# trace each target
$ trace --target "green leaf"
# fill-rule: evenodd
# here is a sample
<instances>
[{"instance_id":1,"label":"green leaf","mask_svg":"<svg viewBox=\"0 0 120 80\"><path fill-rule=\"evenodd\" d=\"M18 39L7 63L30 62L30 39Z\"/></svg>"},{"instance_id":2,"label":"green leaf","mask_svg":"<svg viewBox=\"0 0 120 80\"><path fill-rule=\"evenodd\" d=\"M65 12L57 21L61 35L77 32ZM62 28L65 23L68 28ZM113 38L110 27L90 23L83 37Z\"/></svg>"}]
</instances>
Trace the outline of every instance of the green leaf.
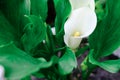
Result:
<instances>
[{"instance_id":1,"label":"green leaf","mask_svg":"<svg viewBox=\"0 0 120 80\"><path fill-rule=\"evenodd\" d=\"M67 48L66 47L66 51L64 55L59 59L58 66L59 71L61 75L65 75L70 73L70 71L71 73L73 69L77 67L77 61L75 56L75 52L74 54L71 49Z\"/></svg>"},{"instance_id":2,"label":"green leaf","mask_svg":"<svg viewBox=\"0 0 120 80\"><path fill-rule=\"evenodd\" d=\"M7 74L5 74L8 79L13 80L19 79L27 76L30 75L30 74L35 72L39 70L39 66L38 61L34 59L28 55L24 52L20 50L13 45L8 45L10 46L1 47L0 50L0 64L4 66L5 68L5 73Z\"/></svg>"},{"instance_id":3,"label":"green leaf","mask_svg":"<svg viewBox=\"0 0 120 80\"><path fill-rule=\"evenodd\" d=\"M55 47L53 35L51 29L51 27L49 26L47 26L47 31L46 40L46 44L52 54L54 51Z\"/></svg>"},{"instance_id":4,"label":"green leaf","mask_svg":"<svg viewBox=\"0 0 120 80\"><path fill-rule=\"evenodd\" d=\"M22 34L22 31L26 23L24 20L24 15L29 15L30 13L30 1L28 0L0 0L0 8L1 10L4 14L6 18L13 27L14 31L15 31L17 36L17 37L15 38L19 40Z\"/></svg>"},{"instance_id":5,"label":"green leaf","mask_svg":"<svg viewBox=\"0 0 120 80\"><path fill-rule=\"evenodd\" d=\"M22 79L20 80L31 80L31 76L28 76Z\"/></svg>"},{"instance_id":6,"label":"green leaf","mask_svg":"<svg viewBox=\"0 0 120 80\"><path fill-rule=\"evenodd\" d=\"M45 75L44 74L39 72L40 73L34 73L33 75L38 78L45 78Z\"/></svg>"},{"instance_id":7,"label":"green leaf","mask_svg":"<svg viewBox=\"0 0 120 80\"><path fill-rule=\"evenodd\" d=\"M120 59L116 60L109 60L101 62L98 61L94 59L93 54L92 52L89 56L89 59L90 63L91 63L100 67L109 72L114 73L118 72L120 69Z\"/></svg>"},{"instance_id":8,"label":"green leaf","mask_svg":"<svg viewBox=\"0 0 120 80\"><path fill-rule=\"evenodd\" d=\"M32 15L41 16L44 21L46 20L47 16L48 9L47 2L49 0L30 0L31 2L31 13Z\"/></svg>"},{"instance_id":9,"label":"green leaf","mask_svg":"<svg viewBox=\"0 0 120 80\"><path fill-rule=\"evenodd\" d=\"M33 48L35 48L39 43L45 39L46 33L46 26L42 20L42 19L36 16L30 15L32 16L26 16L30 21L30 23L26 25L25 29L24 30L25 33L24 34L22 37L22 39L21 39L25 50L28 52Z\"/></svg>"},{"instance_id":10,"label":"green leaf","mask_svg":"<svg viewBox=\"0 0 120 80\"><path fill-rule=\"evenodd\" d=\"M115 50L120 46L120 10L119 12L120 6L120 0L115 0L117 1L111 0L107 0L106 4L107 3L108 14L102 21L98 23L97 27L94 32L89 38L90 48L93 49L94 49L95 55L95 57L101 57L110 55Z\"/></svg>"},{"instance_id":11,"label":"green leaf","mask_svg":"<svg viewBox=\"0 0 120 80\"><path fill-rule=\"evenodd\" d=\"M54 1L54 3L56 6L55 7L56 11L56 15L55 24L56 33L59 37L59 38L63 37L64 31L64 24L69 15L71 11L71 6L69 2L69 0L58 0L60 1ZM57 2L57 4L55 3Z\"/></svg>"},{"instance_id":12,"label":"green leaf","mask_svg":"<svg viewBox=\"0 0 120 80\"><path fill-rule=\"evenodd\" d=\"M59 1L60 0L53 0L54 2L55 7L56 7Z\"/></svg>"},{"instance_id":13,"label":"green leaf","mask_svg":"<svg viewBox=\"0 0 120 80\"><path fill-rule=\"evenodd\" d=\"M0 46L3 45L7 44L14 40L15 37L14 34L13 26L9 25L11 24L9 23L1 12L0 10Z\"/></svg>"},{"instance_id":14,"label":"green leaf","mask_svg":"<svg viewBox=\"0 0 120 80\"><path fill-rule=\"evenodd\" d=\"M33 73L37 72L38 71L43 68L47 68L51 66L52 64L56 63L56 62L58 58L55 56L54 55L48 63L44 58L42 58L36 59L30 56L26 53L19 49L15 46L12 44L8 45L7 45L3 47L0 47L0 65L3 65L5 69L5 75L7 79L14 80L18 80L30 75Z\"/></svg>"},{"instance_id":15,"label":"green leaf","mask_svg":"<svg viewBox=\"0 0 120 80\"><path fill-rule=\"evenodd\" d=\"M96 3L96 7L95 11L99 22L101 20L106 16L106 12L104 7L105 5L105 1L104 0L100 1L102 0L98 0Z\"/></svg>"}]
</instances>

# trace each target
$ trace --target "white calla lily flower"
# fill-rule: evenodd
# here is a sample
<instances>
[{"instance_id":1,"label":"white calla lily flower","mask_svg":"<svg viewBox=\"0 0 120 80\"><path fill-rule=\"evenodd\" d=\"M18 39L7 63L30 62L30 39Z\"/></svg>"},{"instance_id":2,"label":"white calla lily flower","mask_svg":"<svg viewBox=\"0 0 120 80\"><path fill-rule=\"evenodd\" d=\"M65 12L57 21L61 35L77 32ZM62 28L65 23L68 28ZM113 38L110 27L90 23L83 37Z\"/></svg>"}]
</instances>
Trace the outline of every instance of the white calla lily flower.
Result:
<instances>
[{"instance_id":1,"label":"white calla lily flower","mask_svg":"<svg viewBox=\"0 0 120 80\"><path fill-rule=\"evenodd\" d=\"M72 7L72 10L79 9L77 8L84 7L88 7L92 9L93 11L95 8L95 4L94 0L69 0Z\"/></svg>"},{"instance_id":2,"label":"white calla lily flower","mask_svg":"<svg viewBox=\"0 0 120 80\"><path fill-rule=\"evenodd\" d=\"M75 10L71 12L71 14L67 21L65 22L64 29L65 32L64 39L65 44L72 49L74 49L78 48L82 39L83 38L84 38L90 35L94 30L96 26L97 22L97 18L95 12L88 7L82 7L80 8Z\"/></svg>"},{"instance_id":3,"label":"white calla lily flower","mask_svg":"<svg viewBox=\"0 0 120 80\"><path fill-rule=\"evenodd\" d=\"M5 80L4 76L5 72L4 68L2 68L4 67L0 65L0 80Z\"/></svg>"}]
</instances>

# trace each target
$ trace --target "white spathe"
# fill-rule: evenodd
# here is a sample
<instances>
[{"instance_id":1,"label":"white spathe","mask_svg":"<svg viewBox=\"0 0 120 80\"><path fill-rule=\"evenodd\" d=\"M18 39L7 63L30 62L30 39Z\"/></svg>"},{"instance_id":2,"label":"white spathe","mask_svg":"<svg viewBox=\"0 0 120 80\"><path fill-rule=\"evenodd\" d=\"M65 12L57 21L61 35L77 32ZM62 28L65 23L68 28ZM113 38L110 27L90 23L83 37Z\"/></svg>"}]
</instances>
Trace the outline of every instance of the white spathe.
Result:
<instances>
[{"instance_id":1,"label":"white spathe","mask_svg":"<svg viewBox=\"0 0 120 80\"><path fill-rule=\"evenodd\" d=\"M5 72L4 68L2 68L4 67L0 65L0 80L5 80L4 76Z\"/></svg>"},{"instance_id":2,"label":"white spathe","mask_svg":"<svg viewBox=\"0 0 120 80\"><path fill-rule=\"evenodd\" d=\"M93 0L69 0L72 7L72 10L79 9L77 8L84 7L88 7L93 10L95 9L95 1Z\"/></svg>"},{"instance_id":3,"label":"white spathe","mask_svg":"<svg viewBox=\"0 0 120 80\"><path fill-rule=\"evenodd\" d=\"M75 10L71 12L71 14L67 21L65 22L64 29L65 32L64 39L65 44L72 49L75 49L79 46L82 39L83 38L87 37L88 36L93 32L96 27L97 22L97 18L95 12L88 7L82 7L80 8ZM76 35L76 31L77 32L77 36L73 36ZM79 36L78 34L79 32Z\"/></svg>"},{"instance_id":4,"label":"white spathe","mask_svg":"<svg viewBox=\"0 0 120 80\"><path fill-rule=\"evenodd\" d=\"M53 27L51 28L53 35L56 35L55 27Z\"/></svg>"}]
</instances>

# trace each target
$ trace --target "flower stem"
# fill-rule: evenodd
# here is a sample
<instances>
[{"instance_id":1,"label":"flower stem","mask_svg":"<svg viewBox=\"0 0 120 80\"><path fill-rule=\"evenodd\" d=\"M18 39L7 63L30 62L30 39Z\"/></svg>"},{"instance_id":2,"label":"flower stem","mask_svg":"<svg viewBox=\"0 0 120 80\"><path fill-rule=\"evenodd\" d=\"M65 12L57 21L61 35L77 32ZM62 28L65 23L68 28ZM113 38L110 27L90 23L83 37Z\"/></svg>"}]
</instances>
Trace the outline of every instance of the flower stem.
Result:
<instances>
[{"instance_id":1,"label":"flower stem","mask_svg":"<svg viewBox=\"0 0 120 80\"><path fill-rule=\"evenodd\" d=\"M88 55L82 63L81 62L80 68L81 66L82 76L82 80L88 80L88 78L93 70L97 67L96 66L90 63L88 59Z\"/></svg>"}]
</instances>

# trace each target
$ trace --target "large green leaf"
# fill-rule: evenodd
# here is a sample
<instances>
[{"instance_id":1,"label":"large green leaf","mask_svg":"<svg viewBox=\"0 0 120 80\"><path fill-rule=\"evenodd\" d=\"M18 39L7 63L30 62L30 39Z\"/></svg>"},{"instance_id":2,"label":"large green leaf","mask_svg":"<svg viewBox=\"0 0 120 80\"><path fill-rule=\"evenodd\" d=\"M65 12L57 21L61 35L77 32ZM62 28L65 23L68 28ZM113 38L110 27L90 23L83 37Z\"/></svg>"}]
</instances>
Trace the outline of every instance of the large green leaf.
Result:
<instances>
[{"instance_id":1,"label":"large green leaf","mask_svg":"<svg viewBox=\"0 0 120 80\"><path fill-rule=\"evenodd\" d=\"M67 48L65 54L60 58L58 63L58 67L60 74L65 75L70 73L70 71L71 73L73 69L77 67L77 61L75 56L75 52L74 54L71 49Z\"/></svg>"},{"instance_id":2,"label":"large green leaf","mask_svg":"<svg viewBox=\"0 0 120 80\"><path fill-rule=\"evenodd\" d=\"M47 68L56 62L57 57L55 56L54 55L48 63L44 58L35 59L27 54L21 50L17 48L17 47L12 44L10 44L3 47L0 47L0 65L3 65L5 69L5 75L7 79L12 80L18 80L32 74L32 73L36 72L40 69L45 68Z\"/></svg>"},{"instance_id":3,"label":"large green leaf","mask_svg":"<svg viewBox=\"0 0 120 80\"><path fill-rule=\"evenodd\" d=\"M34 15L42 17L43 20L45 21L47 17L48 8L47 3L48 0L30 0L31 2L31 14Z\"/></svg>"},{"instance_id":4,"label":"large green leaf","mask_svg":"<svg viewBox=\"0 0 120 80\"><path fill-rule=\"evenodd\" d=\"M15 34L20 37L15 39L18 39L19 41L19 39L22 34L22 31L25 24L26 24L24 20L24 15L29 15L30 13L30 1L28 0L0 0L0 8L1 10L4 14L7 19L14 28L13 28L15 32L18 32Z\"/></svg>"},{"instance_id":5,"label":"large green leaf","mask_svg":"<svg viewBox=\"0 0 120 80\"><path fill-rule=\"evenodd\" d=\"M56 34L60 37L62 37L64 33L64 24L69 15L71 11L71 6L69 2L69 0L56 0L58 1L54 0L54 4L57 6L55 6L56 12L56 17L55 22Z\"/></svg>"},{"instance_id":6,"label":"large green leaf","mask_svg":"<svg viewBox=\"0 0 120 80\"><path fill-rule=\"evenodd\" d=\"M89 38L89 41L91 49L94 49L95 55L93 56L99 57L106 56L112 54L112 52L120 46L120 9L119 11L120 7L120 0L115 0L117 1L111 0L107 0L106 4L107 2L107 5L108 13L106 17L100 22L98 23L97 27L94 32Z\"/></svg>"},{"instance_id":7,"label":"large green leaf","mask_svg":"<svg viewBox=\"0 0 120 80\"><path fill-rule=\"evenodd\" d=\"M109 60L101 62L100 62L95 59L94 60L93 53L90 53L89 57L89 61L93 64L98 66L104 69L105 70L109 71L107 72L115 73L119 71L120 69L120 59L116 60Z\"/></svg>"},{"instance_id":8,"label":"large green leaf","mask_svg":"<svg viewBox=\"0 0 120 80\"><path fill-rule=\"evenodd\" d=\"M46 28L45 24L40 17L35 16L31 15L32 16L25 16L29 19L30 23L28 24L27 24L24 30L25 33L24 34L21 40L22 40L24 48L27 52L31 50L31 49L36 47L39 43L45 39L46 33Z\"/></svg>"},{"instance_id":9,"label":"large green leaf","mask_svg":"<svg viewBox=\"0 0 120 80\"><path fill-rule=\"evenodd\" d=\"M53 0L54 2L54 6L56 7L58 2L60 1L58 0Z\"/></svg>"},{"instance_id":10,"label":"large green leaf","mask_svg":"<svg viewBox=\"0 0 120 80\"><path fill-rule=\"evenodd\" d=\"M1 12L0 13L0 46L8 43L14 40L14 36L12 35L14 35L13 26L12 27Z\"/></svg>"}]
</instances>

